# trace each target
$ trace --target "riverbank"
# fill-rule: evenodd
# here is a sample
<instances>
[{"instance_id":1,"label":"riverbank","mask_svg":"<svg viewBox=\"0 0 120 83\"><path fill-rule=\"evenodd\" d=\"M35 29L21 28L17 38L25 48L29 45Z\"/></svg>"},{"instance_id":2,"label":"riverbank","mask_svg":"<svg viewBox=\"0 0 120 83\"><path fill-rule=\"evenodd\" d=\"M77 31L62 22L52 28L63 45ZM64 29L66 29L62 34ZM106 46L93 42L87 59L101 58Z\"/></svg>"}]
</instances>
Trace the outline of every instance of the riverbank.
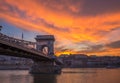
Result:
<instances>
[{"instance_id":1,"label":"riverbank","mask_svg":"<svg viewBox=\"0 0 120 83\"><path fill-rule=\"evenodd\" d=\"M28 66L0 66L0 70L29 70L30 67Z\"/></svg>"}]
</instances>

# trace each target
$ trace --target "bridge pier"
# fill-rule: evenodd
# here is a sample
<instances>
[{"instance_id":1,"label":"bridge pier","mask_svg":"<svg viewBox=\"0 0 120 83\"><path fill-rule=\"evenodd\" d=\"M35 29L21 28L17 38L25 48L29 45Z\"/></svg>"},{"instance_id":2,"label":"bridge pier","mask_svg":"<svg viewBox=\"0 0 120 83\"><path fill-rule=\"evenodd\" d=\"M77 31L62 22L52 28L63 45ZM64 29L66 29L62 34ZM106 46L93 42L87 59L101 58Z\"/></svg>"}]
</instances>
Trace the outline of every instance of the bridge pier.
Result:
<instances>
[{"instance_id":1,"label":"bridge pier","mask_svg":"<svg viewBox=\"0 0 120 83\"><path fill-rule=\"evenodd\" d=\"M38 61L34 61L34 64L33 65L30 69L30 73L33 74L57 74L61 73L61 69L60 66L55 65L53 61L48 61L50 62L46 61L48 62L40 61L42 62Z\"/></svg>"}]
</instances>

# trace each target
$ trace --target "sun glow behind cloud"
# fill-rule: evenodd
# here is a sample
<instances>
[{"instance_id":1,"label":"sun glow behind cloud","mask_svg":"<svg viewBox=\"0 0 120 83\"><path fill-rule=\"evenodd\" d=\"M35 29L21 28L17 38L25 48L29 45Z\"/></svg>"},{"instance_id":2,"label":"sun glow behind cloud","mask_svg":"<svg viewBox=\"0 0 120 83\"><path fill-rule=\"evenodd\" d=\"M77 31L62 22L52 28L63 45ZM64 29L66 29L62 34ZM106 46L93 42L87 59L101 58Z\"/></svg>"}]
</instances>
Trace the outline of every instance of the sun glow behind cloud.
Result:
<instances>
[{"instance_id":1,"label":"sun glow behind cloud","mask_svg":"<svg viewBox=\"0 0 120 83\"><path fill-rule=\"evenodd\" d=\"M41 32L45 34L50 34L55 35L56 39L56 45L55 43L56 52L57 54L64 53L81 53L105 55L107 54L114 55L119 55L120 53L120 48L111 48L105 45L110 44L116 41L120 40L120 35L119 37L120 29L120 7L119 0L113 1L115 0L90 0L92 1L86 0L75 0L77 1L71 0L25 0L23 3L23 0L1 0L0 3L1 7L0 8L0 18L9 22L17 27L19 27L28 30L34 31Z\"/></svg>"}]
</instances>

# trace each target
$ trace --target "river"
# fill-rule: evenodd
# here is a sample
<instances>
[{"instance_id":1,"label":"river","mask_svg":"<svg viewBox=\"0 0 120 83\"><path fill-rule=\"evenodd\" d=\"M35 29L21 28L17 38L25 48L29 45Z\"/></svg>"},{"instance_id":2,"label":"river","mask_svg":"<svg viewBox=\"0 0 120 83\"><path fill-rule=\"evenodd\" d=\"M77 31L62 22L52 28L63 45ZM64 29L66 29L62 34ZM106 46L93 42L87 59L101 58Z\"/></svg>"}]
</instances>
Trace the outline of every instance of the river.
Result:
<instances>
[{"instance_id":1,"label":"river","mask_svg":"<svg viewBox=\"0 0 120 83\"><path fill-rule=\"evenodd\" d=\"M67 68L69 69L65 68L67 69L63 69L61 74L57 75L48 74L47 76L47 74L43 74L33 75L29 74L29 71L25 70L0 70L0 83L120 83L120 68L114 69L98 68L77 68L73 69Z\"/></svg>"}]
</instances>

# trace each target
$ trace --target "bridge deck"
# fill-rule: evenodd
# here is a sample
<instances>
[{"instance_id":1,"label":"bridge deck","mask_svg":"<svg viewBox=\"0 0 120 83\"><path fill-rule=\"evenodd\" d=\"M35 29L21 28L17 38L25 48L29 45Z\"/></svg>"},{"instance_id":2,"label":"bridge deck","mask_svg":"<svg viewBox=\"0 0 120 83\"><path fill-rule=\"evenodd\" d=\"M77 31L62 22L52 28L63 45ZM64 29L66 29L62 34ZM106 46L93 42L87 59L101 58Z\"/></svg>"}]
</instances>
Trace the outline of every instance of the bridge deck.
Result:
<instances>
[{"instance_id":1,"label":"bridge deck","mask_svg":"<svg viewBox=\"0 0 120 83\"><path fill-rule=\"evenodd\" d=\"M14 50L17 49L15 50L20 50L24 52L24 53L28 53L31 55L22 56L25 57L33 59L33 57L36 57L36 59L42 59L40 58L44 59L43 58L47 60L51 60L51 58L47 56L43 53L42 52L28 46L26 45L29 44L34 44L34 42L30 42L28 41L22 40L7 36L1 33L0 34L0 51L1 55L4 51L5 54L5 50L7 50L2 48L9 47L9 49L13 48ZM20 57L17 55L16 55L16 56Z\"/></svg>"}]
</instances>

